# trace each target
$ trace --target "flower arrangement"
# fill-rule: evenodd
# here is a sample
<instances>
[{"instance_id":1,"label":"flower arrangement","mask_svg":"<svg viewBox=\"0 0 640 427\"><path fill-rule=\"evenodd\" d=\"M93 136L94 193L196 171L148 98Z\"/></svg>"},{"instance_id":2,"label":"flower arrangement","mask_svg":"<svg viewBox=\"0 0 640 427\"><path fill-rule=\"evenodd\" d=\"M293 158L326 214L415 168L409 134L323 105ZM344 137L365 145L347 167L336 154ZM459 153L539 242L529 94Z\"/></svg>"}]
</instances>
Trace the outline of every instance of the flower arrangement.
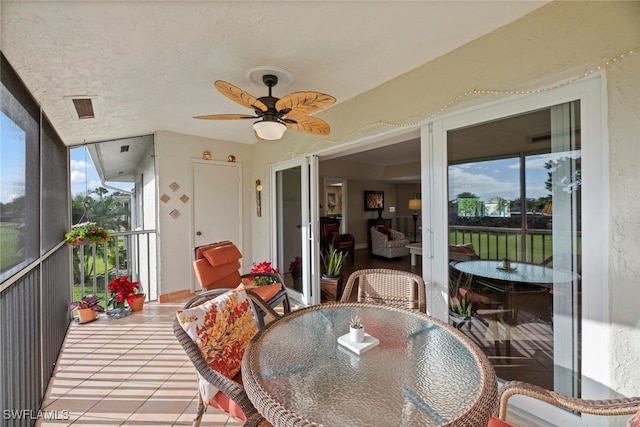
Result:
<instances>
[{"instance_id":1,"label":"flower arrangement","mask_svg":"<svg viewBox=\"0 0 640 427\"><path fill-rule=\"evenodd\" d=\"M301 257L297 256L296 256L289 266L289 271L294 279L300 278L302 275L302 261Z\"/></svg>"},{"instance_id":2,"label":"flower arrangement","mask_svg":"<svg viewBox=\"0 0 640 427\"><path fill-rule=\"evenodd\" d=\"M75 301L69 304L69 311L85 309L90 309L96 312L103 312L106 310L99 304L100 297L93 295L88 295L83 297L80 301Z\"/></svg>"},{"instance_id":3,"label":"flower arrangement","mask_svg":"<svg viewBox=\"0 0 640 427\"><path fill-rule=\"evenodd\" d=\"M70 231L65 236L65 242L78 246L83 243L88 242L99 244L101 244L108 240L110 236L107 230L93 222L87 222L78 224L72 226Z\"/></svg>"},{"instance_id":4,"label":"flower arrangement","mask_svg":"<svg viewBox=\"0 0 640 427\"><path fill-rule=\"evenodd\" d=\"M111 297L108 304L112 304L114 308L124 308L125 302L130 304L136 297L137 292L140 288L139 282L134 282L129 280L129 276L121 276L112 280L108 285L108 289L111 293Z\"/></svg>"},{"instance_id":5,"label":"flower arrangement","mask_svg":"<svg viewBox=\"0 0 640 427\"><path fill-rule=\"evenodd\" d=\"M271 262L265 261L260 263L254 264L254 265L250 272L253 273L275 273L279 274L280 272L277 268L273 268ZM276 283L277 281L275 278L266 276L259 276L257 277L248 278L249 283L253 283L255 286L268 285L266 284Z\"/></svg>"}]
</instances>

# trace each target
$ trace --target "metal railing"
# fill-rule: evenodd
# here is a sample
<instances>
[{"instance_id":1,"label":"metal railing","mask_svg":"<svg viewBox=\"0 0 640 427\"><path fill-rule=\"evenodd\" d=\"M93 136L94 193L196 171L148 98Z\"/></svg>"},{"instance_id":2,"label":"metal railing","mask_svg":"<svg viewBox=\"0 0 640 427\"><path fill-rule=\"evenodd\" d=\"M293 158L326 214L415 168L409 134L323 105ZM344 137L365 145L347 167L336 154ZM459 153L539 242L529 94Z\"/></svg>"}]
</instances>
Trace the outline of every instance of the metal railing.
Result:
<instances>
[{"instance_id":1,"label":"metal railing","mask_svg":"<svg viewBox=\"0 0 640 427\"><path fill-rule=\"evenodd\" d=\"M498 260L506 258L516 261L539 264L548 263L552 259L553 247L553 230L532 229L466 226L460 226L450 225L449 230L449 244L458 244L473 243L474 249L481 259ZM577 232L578 240L581 236L581 232Z\"/></svg>"},{"instance_id":2,"label":"metal railing","mask_svg":"<svg viewBox=\"0 0 640 427\"><path fill-rule=\"evenodd\" d=\"M116 232L111 233L109 240L102 244L81 245L73 248L72 266L73 270L74 298L80 298L86 295L92 294L104 297L105 302L109 299L108 283L116 277L129 276L130 280L139 282L141 287L140 292L145 293L147 301L156 300L158 296L157 253L157 239L156 230L142 230L138 231Z\"/></svg>"}]
</instances>

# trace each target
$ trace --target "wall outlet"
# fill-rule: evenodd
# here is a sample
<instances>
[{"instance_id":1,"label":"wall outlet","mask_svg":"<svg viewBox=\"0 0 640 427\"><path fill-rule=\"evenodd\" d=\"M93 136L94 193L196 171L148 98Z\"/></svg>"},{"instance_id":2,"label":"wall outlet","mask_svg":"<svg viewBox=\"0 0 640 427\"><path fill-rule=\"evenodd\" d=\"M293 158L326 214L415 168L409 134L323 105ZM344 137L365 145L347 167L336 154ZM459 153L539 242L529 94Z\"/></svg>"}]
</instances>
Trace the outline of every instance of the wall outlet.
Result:
<instances>
[{"instance_id":1,"label":"wall outlet","mask_svg":"<svg viewBox=\"0 0 640 427\"><path fill-rule=\"evenodd\" d=\"M390 208L389 206L389 212L391 213L395 213L395 207L391 206Z\"/></svg>"}]
</instances>

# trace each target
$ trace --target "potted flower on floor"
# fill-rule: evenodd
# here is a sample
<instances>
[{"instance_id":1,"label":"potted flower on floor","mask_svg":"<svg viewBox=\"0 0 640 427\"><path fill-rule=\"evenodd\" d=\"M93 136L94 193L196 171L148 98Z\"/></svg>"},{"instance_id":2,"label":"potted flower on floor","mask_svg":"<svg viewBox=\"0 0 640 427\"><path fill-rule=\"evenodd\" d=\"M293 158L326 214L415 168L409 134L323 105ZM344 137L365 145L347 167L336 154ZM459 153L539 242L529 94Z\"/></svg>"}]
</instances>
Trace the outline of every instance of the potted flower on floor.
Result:
<instances>
[{"instance_id":1,"label":"potted flower on floor","mask_svg":"<svg viewBox=\"0 0 640 427\"><path fill-rule=\"evenodd\" d=\"M69 311L77 310L78 314L78 323L86 323L95 320L98 312L103 312L106 310L99 304L100 297L93 295L89 295L82 298L81 300L70 303L68 307Z\"/></svg>"},{"instance_id":2,"label":"potted flower on floor","mask_svg":"<svg viewBox=\"0 0 640 427\"><path fill-rule=\"evenodd\" d=\"M330 245L328 249L320 254L324 269L321 279L321 295L323 300L336 301L340 299L342 292L344 276L340 275L343 263L347 256L347 253L338 250L331 245Z\"/></svg>"},{"instance_id":3,"label":"potted flower on floor","mask_svg":"<svg viewBox=\"0 0 640 427\"><path fill-rule=\"evenodd\" d=\"M144 293L139 293L140 287L139 282L130 281L128 276L121 276L112 280L108 285L108 289L111 294L109 305L112 305L113 309L109 313L111 317L119 318L129 314L126 309L125 303L129 305L131 311L137 311L142 309L142 305L146 296Z\"/></svg>"},{"instance_id":4,"label":"potted flower on floor","mask_svg":"<svg viewBox=\"0 0 640 427\"><path fill-rule=\"evenodd\" d=\"M289 271L291 274L293 281L293 288L298 291L302 292L302 258L297 255L291 263L290 262Z\"/></svg>"}]
</instances>

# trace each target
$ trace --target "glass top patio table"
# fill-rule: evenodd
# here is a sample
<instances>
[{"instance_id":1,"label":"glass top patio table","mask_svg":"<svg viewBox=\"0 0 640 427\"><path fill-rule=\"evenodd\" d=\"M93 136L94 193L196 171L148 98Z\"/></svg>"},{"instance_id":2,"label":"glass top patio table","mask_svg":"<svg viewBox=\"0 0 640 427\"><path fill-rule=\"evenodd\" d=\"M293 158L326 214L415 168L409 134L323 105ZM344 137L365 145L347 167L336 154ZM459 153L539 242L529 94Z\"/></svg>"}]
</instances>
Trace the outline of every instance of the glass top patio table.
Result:
<instances>
[{"instance_id":1,"label":"glass top patio table","mask_svg":"<svg viewBox=\"0 0 640 427\"><path fill-rule=\"evenodd\" d=\"M497 405L497 385L495 373L487 358L476 345L450 325L419 312L379 305L356 303L332 303L313 306L295 311L270 323L254 337L244 355L242 373L244 385L250 400L262 415L276 427L317 425L332 426L393 426L485 425ZM339 337L349 332L349 321L352 315L360 315L366 333L378 339L381 343L361 354L356 354L337 342Z\"/></svg>"},{"instance_id":2,"label":"glass top patio table","mask_svg":"<svg viewBox=\"0 0 640 427\"><path fill-rule=\"evenodd\" d=\"M457 270L468 274L482 277L510 282L532 283L543 284L551 284L561 282L572 282L576 277L574 273L541 265L513 262L510 263L512 270L503 269L503 261L487 260L471 260L458 262L454 266Z\"/></svg>"}]
</instances>

